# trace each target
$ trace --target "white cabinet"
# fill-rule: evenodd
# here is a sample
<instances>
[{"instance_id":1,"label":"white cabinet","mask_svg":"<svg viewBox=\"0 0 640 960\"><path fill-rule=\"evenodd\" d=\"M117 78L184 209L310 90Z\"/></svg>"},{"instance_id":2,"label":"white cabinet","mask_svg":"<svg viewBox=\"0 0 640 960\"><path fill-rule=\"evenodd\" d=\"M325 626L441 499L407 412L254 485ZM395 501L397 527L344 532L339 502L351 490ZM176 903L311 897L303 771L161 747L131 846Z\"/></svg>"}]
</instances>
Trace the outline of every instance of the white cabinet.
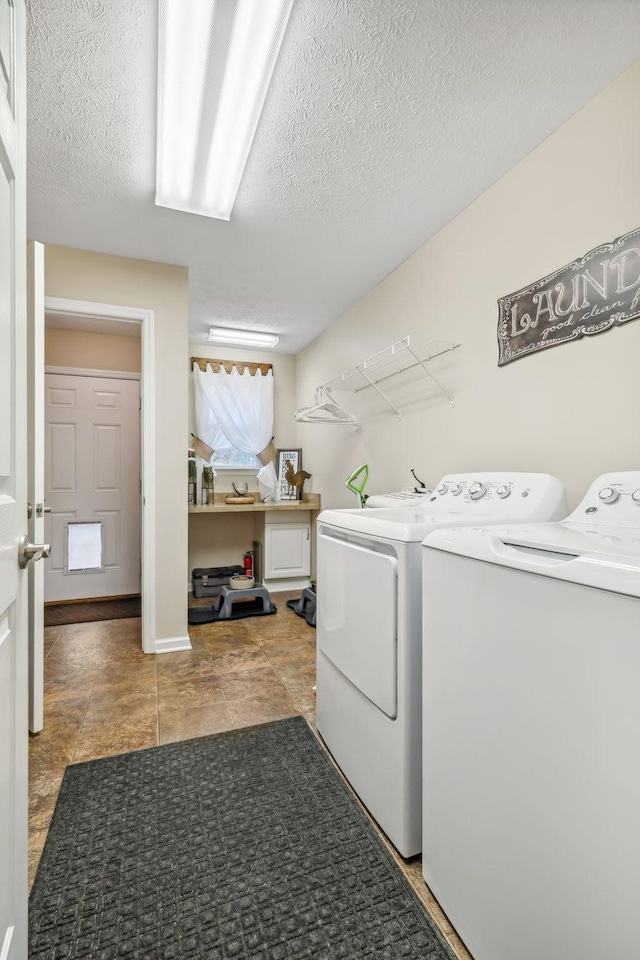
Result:
<instances>
[{"instance_id":1,"label":"white cabinet","mask_svg":"<svg viewBox=\"0 0 640 960\"><path fill-rule=\"evenodd\" d=\"M311 542L311 532L310 522L293 522L265 523L264 562L263 580L268 580L278 578L310 576Z\"/></svg>"}]
</instances>

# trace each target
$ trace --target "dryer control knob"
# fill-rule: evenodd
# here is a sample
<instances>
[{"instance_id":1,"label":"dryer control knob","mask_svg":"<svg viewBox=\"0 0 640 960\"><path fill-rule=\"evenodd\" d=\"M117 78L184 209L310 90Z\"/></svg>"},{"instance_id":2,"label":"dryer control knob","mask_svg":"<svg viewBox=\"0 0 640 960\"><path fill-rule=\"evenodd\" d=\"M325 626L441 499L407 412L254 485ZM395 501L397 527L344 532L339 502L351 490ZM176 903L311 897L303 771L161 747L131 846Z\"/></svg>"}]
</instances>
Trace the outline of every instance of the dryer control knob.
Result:
<instances>
[{"instance_id":1,"label":"dryer control knob","mask_svg":"<svg viewBox=\"0 0 640 960\"><path fill-rule=\"evenodd\" d=\"M446 484L443 483L438 486L436 492L441 495L446 493L448 488Z\"/></svg>"},{"instance_id":2,"label":"dryer control knob","mask_svg":"<svg viewBox=\"0 0 640 960\"><path fill-rule=\"evenodd\" d=\"M631 497L634 503L635 503L640 506L640 489L636 489L632 494Z\"/></svg>"},{"instance_id":3,"label":"dryer control knob","mask_svg":"<svg viewBox=\"0 0 640 960\"><path fill-rule=\"evenodd\" d=\"M504 485L497 488L496 492L498 497L502 499L506 498L510 495L511 491L509 487Z\"/></svg>"},{"instance_id":4,"label":"dryer control knob","mask_svg":"<svg viewBox=\"0 0 640 960\"><path fill-rule=\"evenodd\" d=\"M469 490L469 495L472 500L478 500L482 498L487 492L487 488L485 484L477 481L470 485Z\"/></svg>"},{"instance_id":5,"label":"dryer control knob","mask_svg":"<svg viewBox=\"0 0 640 960\"><path fill-rule=\"evenodd\" d=\"M613 503L618 500L619 495L618 491L611 487L605 487L599 491L598 495L600 500L604 503L609 504Z\"/></svg>"},{"instance_id":6,"label":"dryer control knob","mask_svg":"<svg viewBox=\"0 0 640 960\"><path fill-rule=\"evenodd\" d=\"M461 493L463 488L461 484L454 484L451 488L451 493L453 496L457 496Z\"/></svg>"}]
</instances>

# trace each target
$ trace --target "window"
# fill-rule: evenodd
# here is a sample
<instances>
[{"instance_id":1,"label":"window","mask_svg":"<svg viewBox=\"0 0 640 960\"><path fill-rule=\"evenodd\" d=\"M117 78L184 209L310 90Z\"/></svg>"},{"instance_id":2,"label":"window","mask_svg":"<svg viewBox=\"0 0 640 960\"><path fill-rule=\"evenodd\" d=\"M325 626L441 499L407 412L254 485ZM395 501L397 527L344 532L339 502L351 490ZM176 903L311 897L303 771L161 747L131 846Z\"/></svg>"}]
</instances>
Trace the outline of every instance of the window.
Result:
<instances>
[{"instance_id":1,"label":"window","mask_svg":"<svg viewBox=\"0 0 640 960\"><path fill-rule=\"evenodd\" d=\"M242 452L234 448L224 451L216 451L210 461L215 470L236 470L240 469L245 470L253 470L257 471L261 465L256 457Z\"/></svg>"}]
</instances>

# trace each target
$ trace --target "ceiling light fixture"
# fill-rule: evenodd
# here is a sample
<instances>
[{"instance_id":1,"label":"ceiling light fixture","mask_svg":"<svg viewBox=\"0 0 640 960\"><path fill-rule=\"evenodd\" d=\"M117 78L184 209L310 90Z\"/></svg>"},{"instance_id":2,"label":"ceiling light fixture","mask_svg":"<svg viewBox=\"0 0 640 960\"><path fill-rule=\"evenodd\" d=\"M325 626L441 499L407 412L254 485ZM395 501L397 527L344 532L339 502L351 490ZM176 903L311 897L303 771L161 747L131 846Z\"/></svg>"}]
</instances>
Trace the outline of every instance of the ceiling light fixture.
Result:
<instances>
[{"instance_id":1,"label":"ceiling light fixture","mask_svg":"<svg viewBox=\"0 0 640 960\"><path fill-rule=\"evenodd\" d=\"M229 220L294 0L188 0L159 0L158 120L157 129L156 204L206 216Z\"/></svg>"},{"instance_id":2,"label":"ceiling light fixture","mask_svg":"<svg viewBox=\"0 0 640 960\"><path fill-rule=\"evenodd\" d=\"M218 327L211 327L208 336L208 341L223 343L268 348L274 348L280 339L276 334Z\"/></svg>"}]
</instances>

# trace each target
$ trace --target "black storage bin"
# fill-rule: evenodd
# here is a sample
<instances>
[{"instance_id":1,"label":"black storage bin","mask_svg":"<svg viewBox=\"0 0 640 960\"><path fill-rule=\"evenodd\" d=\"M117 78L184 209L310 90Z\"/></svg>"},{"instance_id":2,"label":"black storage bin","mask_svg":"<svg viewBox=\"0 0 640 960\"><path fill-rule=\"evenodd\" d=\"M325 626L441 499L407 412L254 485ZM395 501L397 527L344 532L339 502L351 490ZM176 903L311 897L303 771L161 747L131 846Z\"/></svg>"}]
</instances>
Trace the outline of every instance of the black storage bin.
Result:
<instances>
[{"instance_id":1,"label":"black storage bin","mask_svg":"<svg viewBox=\"0 0 640 960\"><path fill-rule=\"evenodd\" d=\"M215 596L221 593L220 588L224 585L229 585L229 581L232 576L244 574L244 568L240 565L209 568L193 568L192 573L193 593L196 598Z\"/></svg>"}]
</instances>

